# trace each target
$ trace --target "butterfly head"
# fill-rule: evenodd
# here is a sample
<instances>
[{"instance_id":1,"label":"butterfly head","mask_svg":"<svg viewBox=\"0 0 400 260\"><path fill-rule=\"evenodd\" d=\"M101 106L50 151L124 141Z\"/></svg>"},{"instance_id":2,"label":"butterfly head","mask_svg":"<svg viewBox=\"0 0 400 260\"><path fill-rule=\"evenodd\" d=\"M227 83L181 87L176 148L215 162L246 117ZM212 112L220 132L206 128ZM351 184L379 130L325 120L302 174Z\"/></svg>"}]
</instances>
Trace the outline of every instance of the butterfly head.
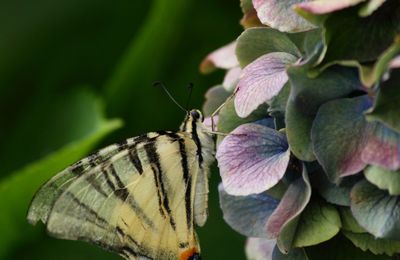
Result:
<instances>
[{"instance_id":1,"label":"butterfly head","mask_svg":"<svg viewBox=\"0 0 400 260\"><path fill-rule=\"evenodd\" d=\"M190 115L189 116L194 120L198 121L203 122L204 120L202 113L198 110L197 109L193 109L190 111L189 112Z\"/></svg>"},{"instance_id":2,"label":"butterfly head","mask_svg":"<svg viewBox=\"0 0 400 260\"><path fill-rule=\"evenodd\" d=\"M198 126L202 125L204 118L202 114L199 110L195 109L191 109L193 110L188 111L182 124L180 128L181 131L188 132L192 132L193 129L198 127Z\"/></svg>"}]
</instances>

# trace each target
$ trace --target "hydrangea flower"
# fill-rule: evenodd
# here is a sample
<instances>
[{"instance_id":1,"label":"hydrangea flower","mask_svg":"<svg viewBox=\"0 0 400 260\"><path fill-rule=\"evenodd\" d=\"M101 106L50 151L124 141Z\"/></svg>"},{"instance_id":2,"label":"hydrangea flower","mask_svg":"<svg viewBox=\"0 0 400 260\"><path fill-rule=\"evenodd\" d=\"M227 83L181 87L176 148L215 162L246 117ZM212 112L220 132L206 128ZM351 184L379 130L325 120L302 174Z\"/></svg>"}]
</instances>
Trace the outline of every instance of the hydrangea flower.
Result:
<instances>
[{"instance_id":1,"label":"hydrangea flower","mask_svg":"<svg viewBox=\"0 0 400 260\"><path fill-rule=\"evenodd\" d=\"M219 137L216 157L222 181L219 186L220 202L225 221L236 231L248 237L245 248L248 259L310 259L319 248L329 248L338 259L352 255L369 258L375 254L395 255L400 253L400 110L398 104L400 100L400 30L400 5L394 0L336 0L297 1L293 0L242 0L244 32L231 44L210 54L202 63L202 72L210 72L208 64L227 70L223 84L212 87L207 93L204 108L208 115L223 103L218 115L218 131L228 134ZM255 11L258 19L256 23L246 21ZM346 249L339 252L334 249L340 246ZM230 60L230 66L220 65Z\"/></svg>"}]
</instances>

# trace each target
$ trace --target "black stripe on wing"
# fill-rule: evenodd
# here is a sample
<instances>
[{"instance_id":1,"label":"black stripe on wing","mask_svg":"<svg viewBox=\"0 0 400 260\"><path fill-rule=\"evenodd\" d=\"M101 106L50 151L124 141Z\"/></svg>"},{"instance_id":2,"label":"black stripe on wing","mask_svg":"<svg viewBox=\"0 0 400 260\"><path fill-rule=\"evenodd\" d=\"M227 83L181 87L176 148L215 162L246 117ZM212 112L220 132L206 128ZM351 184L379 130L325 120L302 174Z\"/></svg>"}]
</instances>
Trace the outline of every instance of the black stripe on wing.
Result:
<instances>
[{"instance_id":1,"label":"black stripe on wing","mask_svg":"<svg viewBox=\"0 0 400 260\"><path fill-rule=\"evenodd\" d=\"M130 161L134 166L140 175L141 174L143 173L143 167L139 157L137 151L136 147L132 147L130 151L129 152L129 157Z\"/></svg>"},{"instance_id":2,"label":"black stripe on wing","mask_svg":"<svg viewBox=\"0 0 400 260\"><path fill-rule=\"evenodd\" d=\"M179 151L181 159L181 165L183 176L183 180L186 186L185 187L185 209L186 213L187 225L188 229L190 230L192 226L192 215L191 198L191 194L192 176L190 175L187 155L185 142L183 138L182 138L177 134L173 132L169 132L163 131L161 132L156 132L162 135L164 135L169 137L171 142L177 141L179 146ZM201 154L201 149L200 152Z\"/></svg>"},{"instance_id":3,"label":"black stripe on wing","mask_svg":"<svg viewBox=\"0 0 400 260\"><path fill-rule=\"evenodd\" d=\"M160 159L160 155L158 153L154 142L144 144L144 148L153 172L156 186L157 186L158 192L160 211L162 215L168 215L171 226L176 231L176 225L170 208L168 195L165 188L162 176L163 174L161 167Z\"/></svg>"},{"instance_id":4,"label":"black stripe on wing","mask_svg":"<svg viewBox=\"0 0 400 260\"><path fill-rule=\"evenodd\" d=\"M86 217L86 221L87 221L94 224L99 227L104 228L102 229L107 229L108 226L109 228L109 222L105 219L98 215L98 213L88 205L79 200L72 192L67 191L66 194L66 195L70 197L73 202L80 208L86 211L88 214Z\"/></svg>"},{"instance_id":5,"label":"black stripe on wing","mask_svg":"<svg viewBox=\"0 0 400 260\"><path fill-rule=\"evenodd\" d=\"M154 222L145 214L143 210L138 204L126 187L126 186L122 181L115 170L113 164L111 164L101 170L101 173L104 177L109 188L122 203L127 203L132 210L146 225L155 230Z\"/></svg>"}]
</instances>

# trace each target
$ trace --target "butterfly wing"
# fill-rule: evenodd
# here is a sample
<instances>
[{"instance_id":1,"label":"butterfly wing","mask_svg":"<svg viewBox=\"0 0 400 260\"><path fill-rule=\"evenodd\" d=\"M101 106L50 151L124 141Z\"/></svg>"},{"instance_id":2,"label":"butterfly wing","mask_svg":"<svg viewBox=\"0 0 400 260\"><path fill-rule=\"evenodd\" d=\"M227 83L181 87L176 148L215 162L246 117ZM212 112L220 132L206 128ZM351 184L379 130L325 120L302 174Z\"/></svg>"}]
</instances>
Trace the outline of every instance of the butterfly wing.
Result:
<instances>
[{"instance_id":1,"label":"butterfly wing","mask_svg":"<svg viewBox=\"0 0 400 260\"><path fill-rule=\"evenodd\" d=\"M149 134L138 139L132 145L73 177L65 177L72 174L65 171L48 182L39 192L32 203L28 217L32 223L40 219L46 223L48 231L56 237L68 239L89 241L109 250L114 251L129 259L195 259L199 254L199 247L193 227L194 220L193 211L198 174L200 170L196 153L196 146L192 139L184 133L166 132L162 134ZM40 201L41 194L47 194L54 190L53 185L59 188L48 205L49 200ZM38 207L45 204L49 209L45 211L37 211Z\"/></svg>"},{"instance_id":2,"label":"butterfly wing","mask_svg":"<svg viewBox=\"0 0 400 260\"><path fill-rule=\"evenodd\" d=\"M39 219L46 224L49 211L50 211L55 201L72 182L81 175L94 168L94 167L107 161L113 156L119 152L125 149L130 145L134 144L136 139L140 137L127 139L124 143L110 145L96 152L68 167L45 183L35 195L32 201L27 218L30 223L36 223Z\"/></svg>"}]
</instances>

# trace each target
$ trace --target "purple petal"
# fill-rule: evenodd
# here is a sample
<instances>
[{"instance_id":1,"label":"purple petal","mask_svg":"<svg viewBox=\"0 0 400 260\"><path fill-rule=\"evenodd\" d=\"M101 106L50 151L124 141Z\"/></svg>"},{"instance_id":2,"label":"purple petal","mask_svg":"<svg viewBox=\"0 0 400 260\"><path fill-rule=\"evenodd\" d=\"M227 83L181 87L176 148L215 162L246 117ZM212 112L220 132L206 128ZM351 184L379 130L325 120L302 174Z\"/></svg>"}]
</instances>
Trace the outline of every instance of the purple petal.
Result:
<instances>
[{"instance_id":1,"label":"purple petal","mask_svg":"<svg viewBox=\"0 0 400 260\"><path fill-rule=\"evenodd\" d=\"M280 31L287 31L292 32L308 30L314 28L311 24L295 13L292 8L292 5L300 2L304 2L304 0L253 0L253 5L257 12L257 15L262 23Z\"/></svg>"},{"instance_id":2,"label":"purple petal","mask_svg":"<svg viewBox=\"0 0 400 260\"><path fill-rule=\"evenodd\" d=\"M296 4L295 6L296 10L298 8L309 13L318 14L324 14L347 8L356 5L361 2L366 1L364 0L334 0L336 1L328 0L315 0L317 1L313 1Z\"/></svg>"},{"instance_id":3,"label":"purple petal","mask_svg":"<svg viewBox=\"0 0 400 260\"><path fill-rule=\"evenodd\" d=\"M242 72L242 70L239 66L228 70L226 74L225 75L222 85L227 91L232 92L236 87L239 81L240 76Z\"/></svg>"},{"instance_id":4,"label":"purple petal","mask_svg":"<svg viewBox=\"0 0 400 260\"><path fill-rule=\"evenodd\" d=\"M200 71L204 73L206 73L210 72L214 69L217 68L226 69L230 69L235 67L239 65L238 61L235 54L236 44L236 42L233 42L220 48L214 51L207 56L202 62L200 66Z\"/></svg>"},{"instance_id":5,"label":"purple petal","mask_svg":"<svg viewBox=\"0 0 400 260\"><path fill-rule=\"evenodd\" d=\"M275 52L273 53L265 54L246 66L243 71L242 76L238 84L235 100L235 107L237 114L241 117L246 117L260 105L264 103L268 100L277 95L287 81L288 77L286 71L286 65L294 63L297 59L296 57L290 54L282 52Z\"/></svg>"},{"instance_id":6,"label":"purple petal","mask_svg":"<svg viewBox=\"0 0 400 260\"><path fill-rule=\"evenodd\" d=\"M394 171L400 169L400 133L396 132L392 130L380 123L369 123L369 128L372 129L361 155L362 160L366 163L380 166L387 169Z\"/></svg>"},{"instance_id":7,"label":"purple petal","mask_svg":"<svg viewBox=\"0 0 400 260\"><path fill-rule=\"evenodd\" d=\"M223 184L226 192L232 195L247 195L260 193L274 186L283 176L286 170L290 156L290 152L286 138L284 134L273 129L257 124L244 124L238 127L222 141L217 150L217 159Z\"/></svg>"},{"instance_id":8,"label":"purple petal","mask_svg":"<svg viewBox=\"0 0 400 260\"><path fill-rule=\"evenodd\" d=\"M223 212L223 218L234 230L246 236L259 237L266 237L265 228L265 223L277 206L280 201L264 193L246 196L234 196L230 195L223 189L223 185L219 184L219 191L220 205Z\"/></svg>"},{"instance_id":9,"label":"purple petal","mask_svg":"<svg viewBox=\"0 0 400 260\"><path fill-rule=\"evenodd\" d=\"M273 259L272 254L274 250L276 244L276 240L271 240L263 238L259 238L249 237L246 242L245 252L246 252L247 259L258 260Z\"/></svg>"}]
</instances>

